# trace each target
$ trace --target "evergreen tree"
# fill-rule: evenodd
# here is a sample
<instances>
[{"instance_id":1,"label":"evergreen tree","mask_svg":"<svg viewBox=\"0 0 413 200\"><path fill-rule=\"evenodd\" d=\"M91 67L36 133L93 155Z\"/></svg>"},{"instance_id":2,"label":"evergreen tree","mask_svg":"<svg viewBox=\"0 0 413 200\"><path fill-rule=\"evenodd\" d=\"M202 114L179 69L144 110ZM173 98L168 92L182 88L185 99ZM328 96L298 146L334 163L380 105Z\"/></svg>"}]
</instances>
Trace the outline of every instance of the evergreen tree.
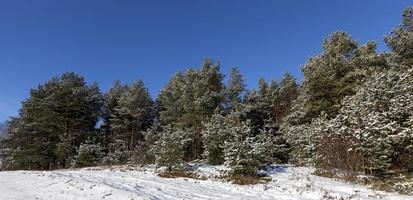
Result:
<instances>
[{"instance_id":1,"label":"evergreen tree","mask_svg":"<svg viewBox=\"0 0 413 200\"><path fill-rule=\"evenodd\" d=\"M323 113L327 119L335 118L340 109L342 100L348 96L355 95L357 87L365 82L371 76L387 68L387 64L384 55L377 55L375 51L375 44L370 42L363 46L359 46L356 42L351 39L349 35L343 32L337 32L332 34L329 38L324 41L322 53L315 57L310 58L308 62L302 69L304 76L304 80L299 90L299 95L291 109L291 113L287 115L283 121L282 128L283 133L288 140L292 147L291 152L291 158L296 162L303 164L308 161L312 160L312 153L314 149L313 136L311 123Z\"/></svg>"},{"instance_id":2,"label":"evergreen tree","mask_svg":"<svg viewBox=\"0 0 413 200\"><path fill-rule=\"evenodd\" d=\"M96 144L89 144L85 143L87 144L81 144L78 150L77 149L77 154L75 157L75 161L74 166L79 167L84 167L93 166L99 163L102 157L102 149L100 145Z\"/></svg>"},{"instance_id":3,"label":"evergreen tree","mask_svg":"<svg viewBox=\"0 0 413 200\"><path fill-rule=\"evenodd\" d=\"M153 107L153 103L151 98L147 89L144 85L143 81L136 81L122 93L121 93L118 104L114 109L114 113L110 121L111 129L113 135L115 139L114 143L120 145L123 143L129 153L129 157L140 142L144 140L143 136L143 132L147 130L152 124L154 119Z\"/></svg>"},{"instance_id":4,"label":"evergreen tree","mask_svg":"<svg viewBox=\"0 0 413 200\"><path fill-rule=\"evenodd\" d=\"M219 70L219 64L215 64L211 59L206 59L202 65L201 69L197 70L192 68L184 73L179 73L174 76L160 93L158 97L160 117L161 125L169 125L186 131L187 132L191 133L192 142L186 151L186 158L190 160L191 159L200 158L202 154L202 137L201 133L203 125L202 123L212 116L215 111L223 102L223 91L224 87L222 83L223 76Z\"/></svg>"},{"instance_id":5,"label":"evergreen tree","mask_svg":"<svg viewBox=\"0 0 413 200\"><path fill-rule=\"evenodd\" d=\"M383 173L392 168L411 169L412 156L413 150L413 135L411 123L413 115L413 79L409 74L413 72L411 69L407 71L394 69L388 70L388 72L376 75L373 79L363 84L354 96L348 98L343 101L343 106L336 118L328 122L335 125L330 128L331 134L338 134L348 138L352 138L352 143L362 155L364 159L363 168L373 173Z\"/></svg>"},{"instance_id":6,"label":"evergreen tree","mask_svg":"<svg viewBox=\"0 0 413 200\"><path fill-rule=\"evenodd\" d=\"M358 46L357 42L353 41L347 33L341 32L336 32L323 42L323 51L321 55L311 58L308 62L302 69L304 74L303 91L308 98L304 104L305 111L304 122L309 122L314 118L319 116L323 110L329 117L334 117L338 110L337 106L345 96L354 94L354 91L350 90L342 90L345 88L350 88L341 83L345 77L352 69L350 62Z\"/></svg>"},{"instance_id":7,"label":"evergreen tree","mask_svg":"<svg viewBox=\"0 0 413 200\"><path fill-rule=\"evenodd\" d=\"M274 98L273 107L273 116L274 120L277 124L281 124L281 123L284 118L289 112L293 104L293 101L297 98L298 94L298 85L295 78L289 73L285 73L281 82L278 91L277 89L275 94L270 97ZM269 95L272 93L268 94Z\"/></svg>"},{"instance_id":8,"label":"evergreen tree","mask_svg":"<svg viewBox=\"0 0 413 200\"><path fill-rule=\"evenodd\" d=\"M184 154L185 147L190 139L184 131L180 130L174 130L168 126L163 128L162 134L158 141L156 141L154 146L152 150L155 153L156 163L159 166L163 166L167 167L169 171L175 168L179 168L183 162Z\"/></svg>"},{"instance_id":9,"label":"evergreen tree","mask_svg":"<svg viewBox=\"0 0 413 200\"><path fill-rule=\"evenodd\" d=\"M204 152L205 157L207 158L207 162L214 165L222 164L224 161L224 148L225 142L231 140L232 133L230 132L229 127L228 121L223 115L219 114L215 114L204 124L204 128L202 132L203 142L205 151Z\"/></svg>"},{"instance_id":10,"label":"evergreen tree","mask_svg":"<svg viewBox=\"0 0 413 200\"><path fill-rule=\"evenodd\" d=\"M248 93L245 98L245 102L239 109L238 107L238 112L241 112L241 117L242 121L248 121L251 129L251 135L256 136L264 126L266 120L271 118L271 110L272 106L270 102L266 100L267 96L263 96L263 91L258 92L254 90Z\"/></svg>"},{"instance_id":11,"label":"evergreen tree","mask_svg":"<svg viewBox=\"0 0 413 200\"><path fill-rule=\"evenodd\" d=\"M119 102L122 94L128 90L128 86L123 84L119 81L115 81L114 84L105 95L104 98L103 121L101 128L102 135L101 140L105 152L110 154L116 151L119 151L122 146L123 146L122 142L112 129L112 122L116 119L120 117L116 109L119 107ZM122 149L125 150L127 149Z\"/></svg>"},{"instance_id":12,"label":"evergreen tree","mask_svg":"<svg viewBox=\"0 0 413 200\"><path fill-rule=\"evenodd\" d=\"M313 160L315 145L314 139L315 137L315 133L313 130L316 126L317 123L311 123L309 124L297 124L285 126L285 124L281 129L282 133L288 144L290 146L289 161L291 163L299 165L305 165L314 163ZM295 123L297 122L291 121L288 123ZM290 116L294 118L294 115ZM297 114L296 112L292 114Z\"/></svg>"},{"instance_id":13,"label":"evergreen tree","mask_svg":"<svg viewBox=\"0 0 413 200\"><path fill-rule=\"evenodd\" d=\"M288 152L289 148L287 142L278 130L278 126L277 126L272 119L267 119L265 123L259 134L256 137L256 141L255 150L261 164L285 163L288 161Z\"/></svg>"},{"instance_id":14,"label":"evergreen tree","mask_svg":"<svg viewBox=\"0 0 413 200\"><path fill-rule=\"evenodd\" d=\"M11 155L16 168L28 168L45 169L54 166L69 166L73 160L77 149L83 141L89 138L97 137L95 127L101 112L102 98L98 88L96 84L87 86L83 78L73 73L65 73L60 77L56 77L35 89L31 90L29 98L24 101L18 117L12 119L10 126L10 141Z\"/></svg>"},{"instance_id":15,"label":"evergreen tree","mask_svg":"<svg viewBox=\"0 0 413 200\"><path fill-rule=\"evenodd\" d=\"M255 175L257 169L259 165L259 160L256 153L257 153L254 148L255 144L254 137L249 136L250 134L250 129L246 122L241 122L233 121L233 125L232 125L230 130L232 134L233 139L225 143L224 153L225 165L233 170L232 173L235 175Z\"/></svg>"},{"instance_id":16,"label":"evergreen tree","mask_svg":"<svg viewBox=\"0 0 413 200\"><path fill-rule=\"evenodd\" d=\"M257 137L251 132L251 128L248 121L242 121L243 112L239 110L235 110L226 116L228 124L227 127L229 134L230 132L229 138L224 145L224 164L232 169L232 175L256 175L257 168L260 164L260 157L259 153L263 153L263 149L258 149L264 145L257 145Z\"/></svg>"},{"instance_id":17,"label":"evergreen tree","mask_svg":"<svg viewBox=\"0 0 413 200\"><path fill-rule=\"evenodd\" d=\"M236 107L242 100L242 95L246 90L245 79L243 76L236 67L231 68L229 79L225 90L226 98L226 104L227 110L230 110Z\"/></svg>"},{"instance_id":18,"label":"evergreen tree","mask_svg":"<svg viewBox=\"0 0 413 200\"><path fill-rule=\"evenodd\" d=\"M386 37L385 40L392 51L397 57L396 59L403 62L405 64L413 64L413 7L407 7L404 11L402 16L403 20L401 25L397 26L391 33L391 34Z\"/></svg>"},{"instance_id":19,"label":"evergreen tree","mask_svg":"<svg viewBox=\"0 0 413 200\"><path fill-rule=\"evenodd\" d=\"M135 162L147 164L145 163L154 163L156 158L154 153L151 149L160 138L162 134L162 127L159 122L155 122L149 129L144 132L143 131L144 140L139 143L133 158L131 159L135 161Z\"/></svg>"},{"instance_id":20,"label":"evergreen tree","mask_svg":"<svg viewBox=\"0 0 413 200\"><path fill-rule=\"evenodd\" d=\"M321 119L322 124L311 125L310 129L317 139L313 141L316 146L316 155L317 163L323 168L332 168L356 172L362 169L368 172L382 175L390 169L412 169L412 152L411 111L412 80L410 74L412 73L410 65L413 46L411 46L412 32L412 8L404 10L402 25L398 26L385 40L393 51L389 54L376 55L375 50L375 43L370 42L356 50L352 63L356 71L347 76L347 82L343 82L347 87L351 86L350 82L361 83L354 96L344 98L337 116L331 120Z\"/></svg>"}]
</instances>

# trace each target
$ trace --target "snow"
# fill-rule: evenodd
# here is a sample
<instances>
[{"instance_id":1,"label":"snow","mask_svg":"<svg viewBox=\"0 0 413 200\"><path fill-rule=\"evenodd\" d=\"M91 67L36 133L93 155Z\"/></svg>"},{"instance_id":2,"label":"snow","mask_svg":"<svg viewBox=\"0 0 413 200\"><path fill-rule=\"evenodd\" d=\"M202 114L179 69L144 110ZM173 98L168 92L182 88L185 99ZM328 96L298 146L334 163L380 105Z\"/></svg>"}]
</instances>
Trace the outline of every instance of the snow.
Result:
<instances>
[{"instance_id":1,"label":"snow","mask_svg":"<svg viewBox=\"0 0 413 200\"><path fill-rule=\"evenodd\" d=\"M397 194L371 190L364 186L354 185L336 180L316 176L311 174L314 169L303 167L279 166L266 169L262 172L270 175L273 180L269 184L249 185L236 185L217 179L220 174L229 169L222 166L211 166L200 164L192 164L192 170L210 178L206 180L199 180L183 178L168 179L157 176L153 166L143 168L139 167L118 166L114 167L101 167L77 169L50 171L14 171L0 172L0 200L52 199L60 200L107 199L119 200L128 199L256 199L283 199L288 200L301 199L305 200L316 199L339 199L373 199L396 200L413 199L413 196L405 196Z\"/></svg>"}]
</instances>

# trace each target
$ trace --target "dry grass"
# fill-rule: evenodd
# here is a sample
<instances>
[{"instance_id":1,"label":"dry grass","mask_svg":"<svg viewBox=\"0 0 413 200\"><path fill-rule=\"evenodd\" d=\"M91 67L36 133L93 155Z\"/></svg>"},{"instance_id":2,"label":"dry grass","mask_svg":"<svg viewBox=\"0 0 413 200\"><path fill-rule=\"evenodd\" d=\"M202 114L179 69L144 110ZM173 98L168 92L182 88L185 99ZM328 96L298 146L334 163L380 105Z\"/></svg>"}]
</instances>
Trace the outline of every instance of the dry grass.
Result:
<instances>
[{"instance_id":1,"label":"dry grass","mask_svg":"<svg viewBox=\"0 0 413 200\"><path fill-rule=\"evenodd\" d=\"M261 177L257 176L249 175L223 175L216 178L226 180L235 184L244 185L245 185L266 184L272 180L272 178L268 176ZM158 176L162 177L163 178L187 178L199 180L207 180L207 177L203 176L201 176L198 174L193 172L181 171L174 170L172 171L164 171L159 173Z\"/></svg>"},{"instance_id":2,"label":"dry grass","mask_svg":"<svg viewBox=\"0 0 413 200\"><path fill-rule=\"evenodd\" d=\"M261 177L249 175L230 175L232 176L228 176L227 179L228 180L233 183L241 185L250 185L261 184L265 184L271 181L272 179L271 177L267 176Z\"/></svg>"},{"instance_id":3,"label":"dry grass","mask_svg":"<svg viewBox=\"0 0 413 200\"><path fill-rule=\"evenodd\" d=\"M405 173L399 173L398 175L394 175L388 178L384 179L379 179L377 178L370 180L370 184L374 190L375 189L380 190L388 192L397 192L401 194L408 195L413 195L413 178L411 174Z\"/></svg>"},{"instance_id":4,"label":"dry grass","mask_svg":"<svg viewBox=\"0 0 413 200\"><path fill-rule=\"evenodd\" d=\"M353 183L361 184L370 186L372 189L377 190L388 192L397 192L404 195L413 195L413 174L409 174L408 172L403 172L399 171L399 172L386 175L386 178L374 176L375 175L368 175L358 176L357 179L352 179L350 180L345 177L339 175L339 172L332 173L328 171L319 169L314 172L314 175L325 177L332 178L340 179L348 182ZM359 174L363 174L360 171Z\"/></svg>"},{"instance_id":5,"label":"dry grass","mask_svg":"<svg viewBox=\"0 0 413 200\"><path fill-rule=\"evenodd\" d=\"M373 182L372 182L371 186L373 189L387 192L394 192L394 188L388 183L384 181L375 181Z\"/></svg>"},{"instance_id":6,"label":"dry grass","mask_svg":"<svg viewBox=\"0 0 413 200\"><path fill-rule=\"evenodd\" d=\"M330 178L336 178L336 174L331 172L332 171L326 170L319 169L315 170L313 174L318 176Z\"/></svg>"},{"instance_id":7,"label":"dry grass","mask_svg":"<svg viewBox=\"0 0 413 200\"><path fill-rule=\"evenodd\" d=\"M198 174L192 172L178 171L165 171L160 173L157 175L163 178L189 178L199 180L207 180L207 178Z\"/></svg>"}]
</instances>

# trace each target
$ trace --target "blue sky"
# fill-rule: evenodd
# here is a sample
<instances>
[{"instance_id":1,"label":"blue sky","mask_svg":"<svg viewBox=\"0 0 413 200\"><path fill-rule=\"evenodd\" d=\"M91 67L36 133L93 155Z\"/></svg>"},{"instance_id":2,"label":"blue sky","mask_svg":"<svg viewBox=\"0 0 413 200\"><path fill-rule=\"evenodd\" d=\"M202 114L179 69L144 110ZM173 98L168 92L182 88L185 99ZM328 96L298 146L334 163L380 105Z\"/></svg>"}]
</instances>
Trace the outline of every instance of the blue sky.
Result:
<instances>
[{"instance_id":1,"label":"blue sky","mask_svg":"<svg viewBox=\"0 0 413 200\"><path fill-rule=\"evenodd\" d=\"M150 0L146 1L84 0L25 0L0 1L0 121L6 120L8 116L17 114L21 101L27 97L31 89L55 76L67 71L73 71L84 76L89 83L96 81L105 92L116 79L128 83L137 79L142 79L154 97L176 71L198 66L206 56L221 61L223 72L227 74L232 66L237 66L247 79L248 88L256 87L258 79L263 76L267 80L274 78L279 79L283 73L288 71L301 79L300 66L305 63L308 57L319 53L322 40L332 32L339 30L347 31L361 43L371 40L378 41L380 50L385 50L383 36L389 33L393 27L400 23L402 10L413 2L397 0L380 1L374 0L355 0L341 1L321 0L305 1L291 0L287 1L243 0Z\"/></svg>"}]
</instances>

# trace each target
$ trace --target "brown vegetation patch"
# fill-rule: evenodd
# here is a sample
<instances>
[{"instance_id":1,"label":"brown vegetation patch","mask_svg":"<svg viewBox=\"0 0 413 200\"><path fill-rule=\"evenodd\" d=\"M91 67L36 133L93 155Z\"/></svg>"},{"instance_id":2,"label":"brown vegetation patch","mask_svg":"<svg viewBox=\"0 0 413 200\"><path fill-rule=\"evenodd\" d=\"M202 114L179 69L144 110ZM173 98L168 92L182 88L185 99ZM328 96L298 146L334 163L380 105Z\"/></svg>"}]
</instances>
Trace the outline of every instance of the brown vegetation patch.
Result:
<instances>
[{"instance_id":1,"label":"brown vegetation patch","mask_svg":"<svg viewBox=\"0 0 413 200\"><path fill-rule=\"evenodd\" d=\"M265 184L269 182L271 182L272 178L268 176L261 177L257 176L247 175L232 175L226 178L233 183L241 185L250 185L261 184Z\"/></svg>"},{"instance_id":2,"label":"brown vegetation patch","mask_svg":"<svg viewBox=\"0 0 413 200\"><path fill-rule=\"evenodd\" d=\"M203 176L200 176L200 175L193 172L179 171L163 171L165 172L161 172L157 175L163 178L189 178L199 180L207 180L207 177Z\"/></svg>"}]
</instances>

